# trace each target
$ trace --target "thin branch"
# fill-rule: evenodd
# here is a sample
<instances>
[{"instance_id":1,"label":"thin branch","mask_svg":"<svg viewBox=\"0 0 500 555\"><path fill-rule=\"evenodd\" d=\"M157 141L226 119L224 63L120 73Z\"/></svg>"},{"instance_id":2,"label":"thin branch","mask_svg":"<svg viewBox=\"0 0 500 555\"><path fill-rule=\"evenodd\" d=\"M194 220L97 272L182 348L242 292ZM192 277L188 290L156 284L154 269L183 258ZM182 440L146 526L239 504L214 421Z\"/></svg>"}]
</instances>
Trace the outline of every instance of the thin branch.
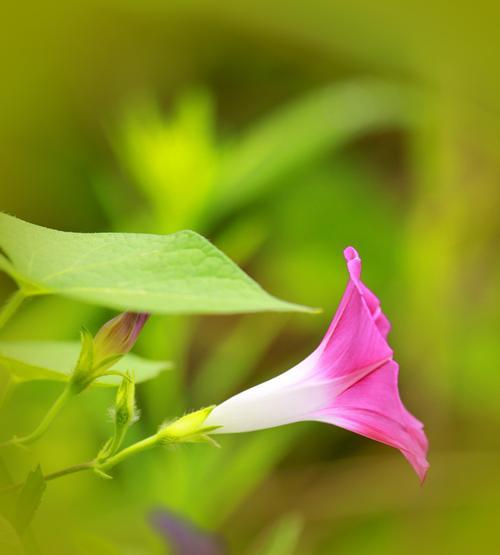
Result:
<instances>
[{"instance_id":1,"label":"thin branch","mask_svg":"<svg viewBox=\"0 0 500 555\"><path fill-rule=\"evenodd\" d=\"M44 476L44 481L50 481L59 478L63 476L72 474L87 470L93 469L95 465L94 461L90 461L90 462L73 465L53 473L48 474ZM25 482L23 481L6 487L0 490L0 495L10 493L12 493L21 489Z\"/></svg>"}]
</instances>

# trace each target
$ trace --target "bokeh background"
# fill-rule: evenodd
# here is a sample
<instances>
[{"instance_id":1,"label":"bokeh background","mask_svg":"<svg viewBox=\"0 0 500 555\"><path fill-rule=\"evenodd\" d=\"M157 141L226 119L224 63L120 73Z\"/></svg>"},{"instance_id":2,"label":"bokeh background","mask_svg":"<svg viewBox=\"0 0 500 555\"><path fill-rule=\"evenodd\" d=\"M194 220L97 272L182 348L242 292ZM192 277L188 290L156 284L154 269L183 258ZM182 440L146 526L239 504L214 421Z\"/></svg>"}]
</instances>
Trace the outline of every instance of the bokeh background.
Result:
<instances>
[{"instance_id":1,"label":"bokeh background","mask_svg":"<svg viewBox=\"0 0 500 555\"><path fill-rule=\"evenodd\" d=\"M266 288L282 298L324 308L322 315L259 315L216 317L155 317L147 326L136 351L147 356L172 358L176 369L137 389L142 416L130 439L143 437L164 420L201 405L218 402L242 388L283 371L308 354L319 342L347 281L341 250L350 243L362 252L365 282L378 293L393 324L391 341L401 366L400 388L407 407L425 422L431 444L429 477L423 488L398 452L327 424L305 424L221 439L220 451L201 444L145 453L117 468L112 483L81 474L51 483L35 518L29 549L40 554L165 554L167 541L151 524L150 511L161 507L225 544L224 553L251 555L298 555L496 553L500 513L499 312L500 45L498 5L493 2L338 1L252 2L91 0L70 2L16 3L3 7L0 30L0 208L23 219L62 230L168 232L189 227L207 236ZM46 472L91 458L111 431L105 412L112 401L112 392L93 389L73 404L32 452L2 452L1 472L20 479L40 460ZM39 299L26 306L1 334L4 339L76 339L81 324L95 330L110 313L67 300ZM2 437L32 429L61 387L40 381L6 392L0 415ZM14 285L2 276L1 293L4 298Z\"/></svg>"}]
</instances>

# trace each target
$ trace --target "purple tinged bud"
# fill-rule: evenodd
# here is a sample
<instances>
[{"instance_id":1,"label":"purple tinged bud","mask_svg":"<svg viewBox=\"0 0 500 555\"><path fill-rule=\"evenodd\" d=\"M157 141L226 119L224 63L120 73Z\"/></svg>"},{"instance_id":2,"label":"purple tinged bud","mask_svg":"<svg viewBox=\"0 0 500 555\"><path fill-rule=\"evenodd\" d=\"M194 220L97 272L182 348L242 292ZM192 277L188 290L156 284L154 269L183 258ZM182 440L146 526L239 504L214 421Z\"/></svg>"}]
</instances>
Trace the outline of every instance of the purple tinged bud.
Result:
<instances>
[{"instance_id":1,"label":"purple tinged bud","mask_svg":"<svg viewBox=\"0 0 500 555\"><path fill-rule=\"evenodd\" d=\"M94 337L94 367L111 357L123 356L131 350L150 315L149 313L143 313L125 312L112 319L103 325Z\"/></svg>"},{"instance_id":2,"label":"purple tinged bud","mask_svg":"<svg viewBox=\"0 0 500 555\"><path fill-rule=\"evenodd\" d=\"M76 393L83 391L95 380L104 375L122 357L131 350L150 315L146 313L125 312L112 319L103 325L94 338L88 330L83 329L81 334L82 342L80 355L71 377L71 386Z\"/></svg>"}]
</instances>

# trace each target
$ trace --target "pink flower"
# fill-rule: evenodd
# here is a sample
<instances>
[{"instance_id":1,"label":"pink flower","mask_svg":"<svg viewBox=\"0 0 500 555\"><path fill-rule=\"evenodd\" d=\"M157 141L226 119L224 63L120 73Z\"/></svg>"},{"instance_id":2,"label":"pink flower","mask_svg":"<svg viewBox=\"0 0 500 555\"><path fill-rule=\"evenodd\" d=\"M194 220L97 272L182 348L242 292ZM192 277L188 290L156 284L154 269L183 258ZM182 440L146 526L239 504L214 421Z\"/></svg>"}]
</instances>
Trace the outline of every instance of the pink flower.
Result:
<instances>
[{"instance_id":1,"label":"pink flower","mask_svg":"<svg viewBox=\"0 0 500 555\"><path fill-rule=\"evenodd\" d=\"M381 309L379 299L360 281L361 261L355 249L349 246L344 252L350 278L339 307L320 346L303 361L283 374L232 397L215 408L204 423L208 426L220 426L214 433L237 433L273 427L299 421L313 420L333 424L399 449L408 460L423 482L429 465L426 459L428 444L421 422L409 413L400 400L398 389L398 365L393 359L393 352L386 339L391 325Z\"/></svg>"}]
</instances>

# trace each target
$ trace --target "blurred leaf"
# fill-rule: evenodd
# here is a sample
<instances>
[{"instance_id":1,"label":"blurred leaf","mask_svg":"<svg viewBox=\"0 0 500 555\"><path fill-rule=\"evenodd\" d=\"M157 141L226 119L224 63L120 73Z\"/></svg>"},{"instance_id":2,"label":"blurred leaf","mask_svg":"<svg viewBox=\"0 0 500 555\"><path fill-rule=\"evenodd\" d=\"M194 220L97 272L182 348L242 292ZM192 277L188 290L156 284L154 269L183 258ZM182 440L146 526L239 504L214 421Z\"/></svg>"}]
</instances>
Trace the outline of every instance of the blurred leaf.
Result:
<instances>
[{"instance_id":1,"label":"blurred leaf","mask_svg":"<svg viewBox=\"0 0 500 555\"><path fill-rule=\"evenodd\" d=\"M326 152L373 130L393 127L407 126L412 118L416 95L406 88L381 81L366 79L336 84L313 92L268 117L252 129L227 152L221 180L220 209L224 213L232 211L240 205L253 200L264 192L272 182L289 174L301 166Z\"/></svg>"},{"instance_id":2,"label":"blurred leaf","mask_svg":"<svg viewBox=\"0 0 500 555\"><path fill-rule=\"evenodd\" d=\"M81 347L79 342L37 341L14 341L10 342L0 342L0 360L12 374L15 380L22 382L36 380L67 381L77 361ZM170 362L149 360L130 353L116 363L113 369L124 372L130 370L134 372L136 382L143 382L154 378L160 373L171 366ZM121 380L120 376L106 376L97 380L96 384L118 386Z\"/></svg>"},{"instance_id":3,"label":"blurred leaf","mask_svg":"<svg viewBox=\"0 0 500 555\"><path fill-rule=\"evenodd\" d=\"M296 551L303 527L303 520L299 515L292 514L285 516L275 524L267 534L264 542L259 542L257 549L250 552L250 555L293 555Z\"/></svg>"},{"instance_id":4,"label":"blurred leaf","mask_svg":"<svg viewBox=\"0 0 500 555\"><path fill-rule=\"evenodd\" d=\"M12 525L0 514L0 553L3 555L21 555L25 553L20 539Z\"/></svg>"},{"instance_id":5,"label":"blurred leaf","mask_svg":"<svg viewBox=\"0 0 500 555\"><path fill-rule=\"evenodd\" d=\"M23 534L30 524L39 505L44 492L46 488L46 483L39 464L35 469L29 473L25 483L19 494L16 508L15 525L19 534Z\"/></svg>"},{"instance_id":6,"label":"blurred leaf","mask_svg":"<svg viewBox=\"0 0 500 555\"><path fill-rule=\"evenodd\" d=\"M224 448L227 440L221 439L221 450L222 456L214 460L216 464L212 470L212 474L220 474L224 480L205 481L197 496L197 505L192 508L197 511L203 511L209 522L218 526L242 501L256 486L264 480L291 449L294 444L299 438L305 427L298 425L294 425L272 430L266 430L251 434L246 434L245 440L236 448L233 443L231 450Z\"/></svg>"},{"instance_id":7,"label":"blurred leaf","mask_svg":"<svg viewBox=\"0 0 500 555\"><path fill-rule=\"evenodd\" d=\"M93 234L62 232L37 226L0 213L0 245L10 258L15 269L14 278L41 294L57 294L120 310L131 310L158 313L223 313L273 311L311 311L306 307L289 303L271 296L206 239L191 231L183 231L168 235L130 234L109 233Z\"/></svg>"},{"instance_id":8,"label":"blurred leaf","mask_svg":"<svg viewBox=\"0 0 500 555\"><path fill-rule=\"evenodd\" d=\"M201 361L195 378L191 386L192 395L200 403L218 403L238 390L245 382L251 372L284 327L286 321L273 319L269 317L264 318L244 318L235 324L224 338L215 345L210 353ZM248 349L249 338L251 338L251 349Z\"/></svg>"},{"instance_id":9,"label":"blurred leaf","mask_svg":"<svg viewBox=\"0 0 500 555\"><path fill-rule=\"evenodd\" d=\"M0 408L8 397L14 386L13 380L14 381L11 373L8 369L5 364L2 364L0 359Z\"/></svg>"},{"instance_id":10,"label":"blurred leaf","mask_svg":"<svg viewBox=\"0 0 500 555\"><path fill-rule=\"evenodd\" d=\"M157 214L161 229L175 230L187 225L192 226L208 199L216 182L219 160L219 153L216 142L214 129L212 100L206 92L192 90L183 95L177 102L170 117L165 118L156 102L143 102L131 107L125 114L115 145L123 165L131 175L133 180L147 196L151 207Z\"/></svg>"}]
</instances>

